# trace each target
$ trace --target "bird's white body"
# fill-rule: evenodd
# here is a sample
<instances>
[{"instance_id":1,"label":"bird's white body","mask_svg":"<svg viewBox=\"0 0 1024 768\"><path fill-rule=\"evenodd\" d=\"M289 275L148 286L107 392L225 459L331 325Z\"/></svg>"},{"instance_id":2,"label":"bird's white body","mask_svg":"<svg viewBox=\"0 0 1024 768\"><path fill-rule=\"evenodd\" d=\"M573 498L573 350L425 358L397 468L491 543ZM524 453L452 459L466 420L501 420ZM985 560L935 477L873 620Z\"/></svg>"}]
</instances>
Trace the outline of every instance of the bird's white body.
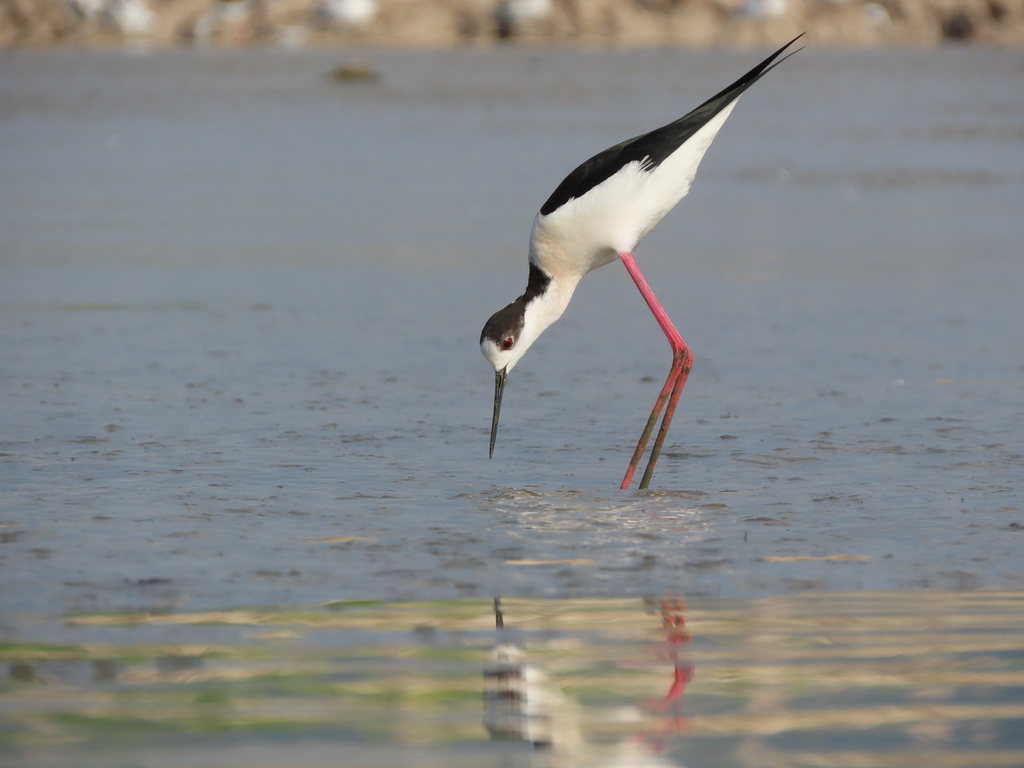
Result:
<instances>
[{"instance_id":1,"label":"bird's white body","mask_svg":"<svg viewBox=\"0 0 1024 768\"><path fill-rule=\"evenodd\" d=\"M571 200L548 215L538 214L534 221L529 254L530 260L559 282L579 279L592 270L616 260L621 252L632 252L641 241L689 191L700 162L735 105L734 100L700 129L663 162L651 170L645 170L641 162L633 161L580 197Z\"/></svg>"}]
</instances>

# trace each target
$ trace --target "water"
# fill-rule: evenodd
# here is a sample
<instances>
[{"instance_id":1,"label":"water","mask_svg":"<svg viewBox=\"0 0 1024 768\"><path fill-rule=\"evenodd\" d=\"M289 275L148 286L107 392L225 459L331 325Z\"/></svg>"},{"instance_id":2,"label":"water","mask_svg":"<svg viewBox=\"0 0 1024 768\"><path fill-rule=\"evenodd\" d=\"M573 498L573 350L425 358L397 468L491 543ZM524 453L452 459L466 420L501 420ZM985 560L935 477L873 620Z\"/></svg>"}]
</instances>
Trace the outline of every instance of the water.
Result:
<instances>
[{"instance_id":1,"label":"water","mask_svg":"<svg viewBox=\"0 0 1024 768\"><path fill-rule=\"evenodd\" d=\"M149 613L92 615L69 620L77 645L8 645L0 653L12 661L1 704L6 718L7 755L25 766L295 766L660 766L969 766L980 768L1020 765L1024 757L1024 669L1022 593L933 593L896 595L871 593L791 596L724 601L589 599L503 600L504 630L498 636L488 601L420 603L333 603L326 606L153 615Z\"/></svg>"},{"instance_id":2,"label":"water","mask_svg":"<svg viewBox=\"0 0 1024 768\"><path fill-rule=\"evenodd\" d=\"M639 261L697 358L650 493L617 487L669 363L668 348L624 270L612 265L586 277L566 315L533 347L509 379L495 459L486 459L493 376L475 344L483 321L526 285L525 247L532 215L565 173L591 153L677 116L743 73L761 52L502 50L363 52L384 75L377 83L337 83L327 77L339 53L219 52L152 54L21 52L0 55L0 562L2 634L12 643L77 643L78 632L57 617L137 611L173 614L372 599L392 603L471 600L478 610L495 594L550 600L639 599L671 592L747 611L748 601L837 592L884 593L911 604L938 594L1021 590L1024 381L1021 232L1024 174L1020 54L1009 49L944 48L935 50L803 51L747 93L703 163L691 196L637 249ZM146 642L189 642L189 634L155 629Z\"/></svg>"}]
</instances>

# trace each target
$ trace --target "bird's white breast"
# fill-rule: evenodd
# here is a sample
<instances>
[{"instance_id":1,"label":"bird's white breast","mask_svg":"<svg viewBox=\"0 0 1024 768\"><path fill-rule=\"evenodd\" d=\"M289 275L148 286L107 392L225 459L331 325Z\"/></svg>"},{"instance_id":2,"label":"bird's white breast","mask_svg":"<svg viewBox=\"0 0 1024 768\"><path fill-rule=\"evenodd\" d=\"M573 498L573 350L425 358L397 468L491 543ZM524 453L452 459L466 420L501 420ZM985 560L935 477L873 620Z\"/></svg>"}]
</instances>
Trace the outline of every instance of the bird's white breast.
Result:
<instances>
[{"instance_id":1,"label":"bird's white breast","mask_svg":"<svg viewBox=\"0 0 1024 768\"><path fill-rule=\"evenodd\" d=\"M638 244L688 192L701 160L735 105L735 100L702 127L659 165L651 170L643 170L641 162L630 162L614 174L579 197L572 199L548 215L537 214L533 227L530 255L532 261L556 278L581 277L588 272L613 261L621 251L632 252Z\"/></svg>"}]
</instances>

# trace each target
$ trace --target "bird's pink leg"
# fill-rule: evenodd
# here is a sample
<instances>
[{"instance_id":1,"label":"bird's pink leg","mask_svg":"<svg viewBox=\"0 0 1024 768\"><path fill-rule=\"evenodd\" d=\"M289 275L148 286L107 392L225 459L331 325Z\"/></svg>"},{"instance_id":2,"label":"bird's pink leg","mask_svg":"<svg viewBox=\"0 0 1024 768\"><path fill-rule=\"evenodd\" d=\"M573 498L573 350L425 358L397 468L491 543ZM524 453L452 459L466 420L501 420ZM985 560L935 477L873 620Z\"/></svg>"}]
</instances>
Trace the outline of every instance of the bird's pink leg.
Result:
<instances>
[{"instance_id":1,"label":"bird's pink leg","mask_svg":"<svg viewBox=\"0 0 1024 768\"><path fill-rule=\"evenodd\" d=\"M656 402L635 450L623 481L620 487L624 489L629 487L639 461L642 456L658 418L664 406L666 401L674 390L679 377L680 367L674 358L668 378Z\"/></svg>"},{"instance_id":2,"label":"bird's pink leg","mask_svg":"<svg viewBox=\"0 0 1024 768\"><path fill-rule=\"evenodd\" d=\"M673 351L673 360L669 375L643 432L621 485L622 490L628 488L658 418L667 400L668 405L652 450L650 459L640 484L640 489L647 489L679 399L688 376L693 360L692 353L658 301L631 254L627 252L619 252L619 256L665 334Z\"/></svg>"}]
</instances>

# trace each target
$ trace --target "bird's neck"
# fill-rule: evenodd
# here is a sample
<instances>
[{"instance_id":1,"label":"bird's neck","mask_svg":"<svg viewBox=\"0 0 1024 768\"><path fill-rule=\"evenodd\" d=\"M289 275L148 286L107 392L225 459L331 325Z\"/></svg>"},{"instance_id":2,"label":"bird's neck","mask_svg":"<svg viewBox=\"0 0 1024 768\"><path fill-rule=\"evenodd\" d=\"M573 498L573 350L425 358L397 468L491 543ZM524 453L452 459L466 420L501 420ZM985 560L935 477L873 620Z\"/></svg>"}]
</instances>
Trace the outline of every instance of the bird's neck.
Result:
<instances>
[{"instance_id":1,"label":"bird's neck","mask_svg":"<svg viewBox=\"0 0 1024 768\"><path fill-rule=\"evenodd\" d=\"M540 291L527 296L527 302L525 307L523 328L520 338L520 344L525 351L541 334L563 314L571 299L580 278L555 278L545 274L546 283ZM531 264L531 275L537 267Z\"/></svg>"}]
</instances>

